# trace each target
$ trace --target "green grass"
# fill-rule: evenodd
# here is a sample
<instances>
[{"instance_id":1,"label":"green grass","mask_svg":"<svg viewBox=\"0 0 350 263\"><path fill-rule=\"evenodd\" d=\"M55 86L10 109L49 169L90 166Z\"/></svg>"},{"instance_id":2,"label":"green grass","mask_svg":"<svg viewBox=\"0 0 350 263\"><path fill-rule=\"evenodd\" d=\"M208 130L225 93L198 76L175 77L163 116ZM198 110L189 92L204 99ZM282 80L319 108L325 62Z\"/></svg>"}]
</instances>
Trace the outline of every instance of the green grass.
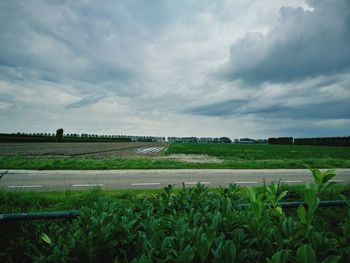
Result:
<instances>
[{"instance_id":1,"label":"green grass","mask_svg":"<svg viewBox=\"0 0 350 263\"><path fill-rule=\"evenodd\" d=\"M163 192L163 189L141 189L109 190L103 190L99 188L94 188L94 189L83 191L49 192L14 192L0 191L0 213L38 212L68 210L75 209L79 209L84 206L88 207L94 202L103 197L108 197L125 206L132 205L133 201L137 199L142 199L146 197L150 197ZM323 199L332 200L339 199L341 194L350 198L350 184L335 184L323 194ZM299 201L303 199L302 194L305 185L296 185L294 186L282 184L281 189L288 191L288 195L285 199L285 201ZM219 192L220 188L210 188L210 192ZM263 190L262 186L254 187L258 192ZM241 187L240 192L244 197L245 187ZM176 194L183 189L177 188L172 191Z\"/></svg>"},{"instance_id":2,"label":"green grass","mask_svg":"<svg viewBox=\"0 0 350 263\"><path fill-rule=\"evenodd\" d=\"M86 158L57 158L13 156L0 156L0 169L27 169L50 170L58 169L67 170L85 170L90 169L94 170L113 169L250 169L304 168L306 164L313 167L326 168L350 168L350 147L308 146L280 145L247 145L225 144L171 144L167 150L167 155L176 154L198 154L215 156L223 161L222 163L192 163L181 161L166 159L138 158L104 158L100 159Z\"/></svg>"},{"instance_id":3,"label":"green grass","mask_svg":"<svg viewBox=\"0 0 350 263\"><path fill-rule=\"evenodd\" d=\"M105 158L101 159L83 158L51 158L39 157L31 158L18 156L14 157L6 157L2 156L0 159L0 168L5 169L36 169L40 170L67 169L77 170L98 169L102 170L105 169L151 169L156 168L161 169L182 167L182 165L186 165L186 163L182 164L181 162L170 160L161 160L142 158L129 159L117 158Z\"/></svg>"},{"instance_id":4,"label":"green grass","mask_svg":"<svg viewBox=\"0 0 350 263\"><path fill-rule=\"evenodd\" d=\"M0 191L0 213L36 212L68 210L75 209L79 209L83 206L89 206L100 198L103 197L109 197L119 202L126 204L130 204L134 198L138 199L161 192L163 189L114 190L102 190L99 188L94 188L94 189L83 191L50 192L12 192Z\"/></svg>"},{"instance_id":5,"label":"green grass","mask_svg":"<svg viewBox=\"0 0 350 263\"><path fill-rule=\"evenodd\" d=\"M254 169L305 168L305 164L313 167L326 168L350 168L350 159L336 159L332 158L324 159L274 159L252 160L238 160L226 159L221 163L191 163L171 160L137 159L100 159L78 158L67 158L61 159L14 157L0 157L0 169L23 169L46 170L96 170L119 169Z\"/></svg>"}]
</instances>

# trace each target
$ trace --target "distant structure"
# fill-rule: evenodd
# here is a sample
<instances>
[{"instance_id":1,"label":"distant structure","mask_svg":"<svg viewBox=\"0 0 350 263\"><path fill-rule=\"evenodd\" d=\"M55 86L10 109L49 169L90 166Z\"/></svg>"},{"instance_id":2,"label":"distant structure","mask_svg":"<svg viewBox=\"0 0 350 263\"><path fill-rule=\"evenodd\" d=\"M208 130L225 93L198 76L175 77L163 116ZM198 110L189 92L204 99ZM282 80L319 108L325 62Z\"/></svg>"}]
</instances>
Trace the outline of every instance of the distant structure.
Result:
<instances>
[{"instance_id":1,"label":"distant structure","mask_svg":"<svg viewBox=\"0 0 350 263\"><path fill-rule=\"evenodd\" d=\"M165 137L149 136L130 136L128 137L132 140L130 141L139 142L165 142L166 140L166 138Z\"/></svg>"},{"instance_id":2,"label":"distant structure","mask_svg":"<svg viewBox=\"0 0 350 263\"><path fill-rule=\"evenodd\" d=\"M60 129L57 129L56 132L56 138L57 142L62 142L63 140L63 135L64 131L61 127Z\"/></svg>"},{"instance_id":3,"label":"distant structure","mask_svg":"<svg viewBox=\"0 0 350 263\"><path fill-rule=\"evenodd\" d=\"M234 142L238 144L267 144L267 140L265 139L255 139L245 138L241 138L239 139L235 139Z\"/></svg>"},{"instance_id":4,"label":"distant structure","mask_svg":"<svg viewBox=\"0 0 350 263\"><path fill-rule=\"evenodd\" d=\"M173 143L232 143L232 141L230 138L226 137L199 137L201 138L195 137L168 137L168 142Z\"/></svg>"},{"instance_id":5,"label":"distant structure","mask_svg":"<svg viewBox=\"0 0 350 263\"><path fill-rule=\"evenodd\" d=\"M350 146L350 136L346 136L348 137L324 137L304 138L282 137L269 138L268 140L268 144L275 145L304 145L325 146Z\"/></svg>"}]
</instances>

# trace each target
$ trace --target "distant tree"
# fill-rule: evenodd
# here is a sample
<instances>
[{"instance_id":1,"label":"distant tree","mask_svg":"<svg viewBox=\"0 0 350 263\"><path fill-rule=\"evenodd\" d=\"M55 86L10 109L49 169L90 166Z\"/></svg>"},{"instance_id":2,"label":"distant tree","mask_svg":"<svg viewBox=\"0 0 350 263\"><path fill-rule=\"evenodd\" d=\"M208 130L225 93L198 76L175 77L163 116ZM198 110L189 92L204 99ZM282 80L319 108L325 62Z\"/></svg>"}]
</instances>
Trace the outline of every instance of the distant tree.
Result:
<instances>
[{"instance_id":1,"label":"distant tree","mask_svg":"<svg viewBox=\"0 0 350 263\"><path fill-rule=\"evenodd\" d=\"M64 130L61 128L59 129L57 129L56 132L56 138L57 142L62 142L63 140L63 134Z\"/></svg>"},{"instance_id":2,"label":"distant tree","mask_svg":"<svg viewBox=\"0 0 350 263\"><path fill-rule=\"evenodd\" d=\"M230 138L226 137L221 137L220 140L222 143L232 143L232 140Z\"/></svg>"}]
</instances>

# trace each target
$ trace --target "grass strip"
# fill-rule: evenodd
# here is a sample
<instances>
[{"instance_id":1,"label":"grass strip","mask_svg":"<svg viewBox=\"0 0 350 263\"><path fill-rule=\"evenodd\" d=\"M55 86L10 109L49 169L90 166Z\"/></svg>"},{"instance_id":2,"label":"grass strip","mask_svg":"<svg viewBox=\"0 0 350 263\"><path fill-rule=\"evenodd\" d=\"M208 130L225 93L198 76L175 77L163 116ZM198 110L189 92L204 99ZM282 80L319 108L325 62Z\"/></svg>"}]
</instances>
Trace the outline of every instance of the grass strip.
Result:
<instances>
[{"instance_id":1,"label":"grass strip","mask_svg":"<svg viewBox=\"0 0 350 263\"><path fill-rule=\"evenodd\" d=\"M295 159L275 159L253 160L238 160L226 159L221 163L194 163L162 159L155 159L139 158L133 159L111 158L96 159L86 158L47 158L39 157L31 158L18 156L14 157L0 156L0 169L22 169L45 170L96 170L119 169L258 169L301 168L305 168L305 164L315 167L324 168L350 168L350 159L324 158L315 159L311 158Z\"/></svg>"},{"instance_id":2,"label":"grass strip","mask_svg":"<svg viewBox=\"0 0 350 263\"><path fill-rule=\"evenodd\" d=\"M165 192L163 189L143 189L107 190L103 190L99 188L94 188L90 190L81 191L49 192L12 192L0 191L0 213L36 212L68 210L75 209L79 209L84 206L88 207L94 202L103 197L108 197L125 206L131 206L136 199L140 199ZM322 200L335 200L340 198L340 193L350 199L350 184L335 184L322 195ZM283 201L299 201L303 199L302 192L305 187L304 185L293 185L281 184L281 191L287 190L288 194ZM245 187L240 187L240 195L245 196ZM216 192L222 191L220 188L209 188L209 191ZM175 194L183 190L180 188L172 189ZM259 192L263 191L263 186L254 187Z\"/></svg>"}]
</instances>

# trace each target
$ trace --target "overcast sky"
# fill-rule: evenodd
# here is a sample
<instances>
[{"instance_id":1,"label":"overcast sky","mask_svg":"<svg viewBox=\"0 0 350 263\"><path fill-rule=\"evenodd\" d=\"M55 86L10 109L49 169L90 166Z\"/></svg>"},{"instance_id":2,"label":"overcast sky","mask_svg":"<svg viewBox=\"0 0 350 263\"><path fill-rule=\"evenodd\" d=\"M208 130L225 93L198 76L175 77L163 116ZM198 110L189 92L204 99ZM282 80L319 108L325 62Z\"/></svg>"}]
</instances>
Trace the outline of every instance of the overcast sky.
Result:
<instances>
[{"instance_id":1,"label":"overcast sky","mask_svg":"<svg viewBox=\"0 0 350 263\"><path fill-rule=\"evenodd\" d=\"M174 136L216 136L264 138L274 136L310 137L315 136L350 136L350 0L223 0L211 1L207 0L97 1L82 0L66 1L0 1L0 132L52 132L61 127L68 133L85 133Z\"/></svg>"}]
</instances>

